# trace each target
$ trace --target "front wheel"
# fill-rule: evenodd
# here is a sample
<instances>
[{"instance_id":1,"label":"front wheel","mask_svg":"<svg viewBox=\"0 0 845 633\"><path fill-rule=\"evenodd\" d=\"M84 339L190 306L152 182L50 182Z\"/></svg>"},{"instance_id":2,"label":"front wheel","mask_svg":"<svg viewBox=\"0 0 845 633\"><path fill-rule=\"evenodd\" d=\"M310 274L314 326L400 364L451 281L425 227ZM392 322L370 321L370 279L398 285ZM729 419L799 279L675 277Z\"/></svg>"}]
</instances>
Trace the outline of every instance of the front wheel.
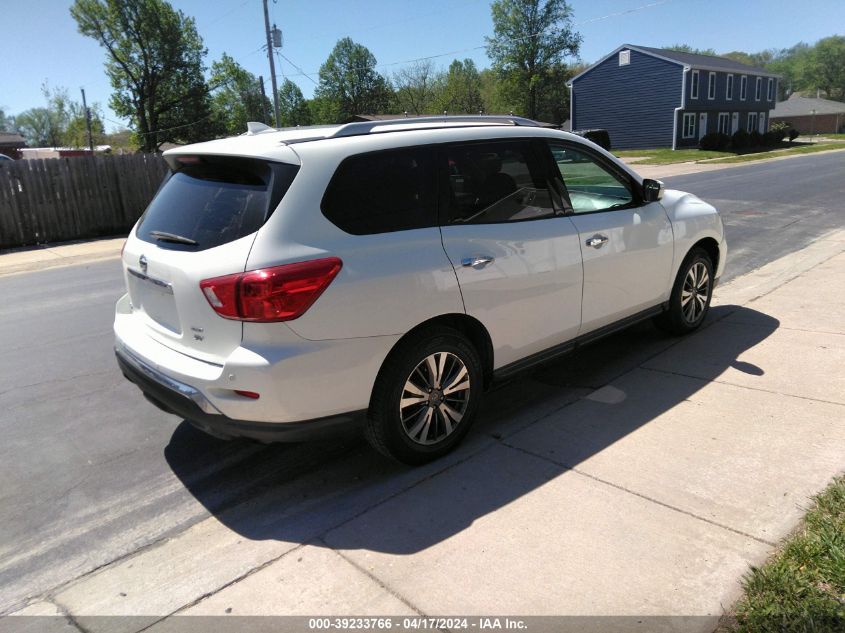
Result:
<instances>
[{"instance_id":1,"label":"front wheel","mask_svg":"<svg viewBox=\"0 0 845 633\"><path fill-rule=\"evenodd\" d=\"M697 329L704 320L709 309L713 288L713 264L706 250L697 248L690 252L678 272L670 297L668 310L655 318L655 324L662 329L676 335L687 334Z\"/></svg>"},{"instance_id":2,"label":"front wheel","mask_svg":"<svg viewBox=\"0 0 845 633\"><path fill-rule=\"evenodd\" d=\"M458 332L449 328L437 328L422 333L417 337L404 343L389 356L377 379L365 427L365 435L371 445L384 455L407 464L421 464L443 456L454 448L467 433L475 415L482 392L482 372L479 357L472 345Z\"/></svg>"}]
</instances>

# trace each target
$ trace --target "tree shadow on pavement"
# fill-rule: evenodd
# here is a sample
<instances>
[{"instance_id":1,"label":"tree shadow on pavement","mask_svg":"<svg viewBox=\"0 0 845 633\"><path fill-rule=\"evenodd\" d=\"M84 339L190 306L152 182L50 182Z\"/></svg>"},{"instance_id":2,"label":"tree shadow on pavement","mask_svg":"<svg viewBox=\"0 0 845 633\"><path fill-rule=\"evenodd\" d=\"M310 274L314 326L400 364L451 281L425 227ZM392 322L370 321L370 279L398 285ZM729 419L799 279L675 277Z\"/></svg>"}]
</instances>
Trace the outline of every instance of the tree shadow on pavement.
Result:
<instances>
[{"instance_id":1,"label":"tree shadow on pavement","mask_svg":"<svg viewBox=\"0 0 845 633\"><path fill-rule=\"evenodd\" d=\"M647 322L586 347L488 394L476 425L461 448L438 462L412 469L387 461L357 439L298 445L262 445L245 441L219 442L184 423L177 428L164 452L170 467L196 499L225 525L248 539L266 539L399 554L417 553L463 531L474 522L524 496L606 448L681 403L732 367L758 377L766 370L738 359L773 333L780 323L770 316L738 306L720 306L710 311L709 325L728 315L754 316L755 327L741 327L726 338L708 326L686 339L667 337ZM671 374L637 369L667 349L700 337L707 337L707 359L689 356L690 370ZM538 454L509 444L509 439L543 421L539 442L543 449ZM612 417L576 415L577 409L598 402L615 406ZM366 513L359 529L335 529ZM626 392L609 383L625 376L618 384L635 385ZM578 511L556 506L555 512Z\"/></svg>"}]
</instances>

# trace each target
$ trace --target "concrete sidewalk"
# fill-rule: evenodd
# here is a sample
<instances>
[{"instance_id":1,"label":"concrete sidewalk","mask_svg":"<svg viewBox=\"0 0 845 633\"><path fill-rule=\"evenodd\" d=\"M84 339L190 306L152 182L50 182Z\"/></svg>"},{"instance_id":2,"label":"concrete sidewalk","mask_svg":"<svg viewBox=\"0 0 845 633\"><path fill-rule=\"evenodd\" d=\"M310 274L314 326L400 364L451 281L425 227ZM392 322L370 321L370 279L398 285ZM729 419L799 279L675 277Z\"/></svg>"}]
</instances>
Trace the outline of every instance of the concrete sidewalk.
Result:
<instances>
[{"instance_id":1,"label":"concrete sidewalk","mask_svg":"<svg viewBox=\"0 0 845 633\"><path fill-rule=\"evenodd\" d=\"M119 257L126 238L110 238L69 243L12 249L0 252L0 277L13 274L37 271L60 267L84 264Z\"/></svg>"},{"instance_id":2,"label":"concrete sidewalk","mask_svg":"<svg viewBox=\"0 0 845 633\"><path fill-rule=\"evenodd\" d=\"M617 349L614 337L490 395L479 424L458 452L436 463L414 470L388 465L371 452L352 453L296 480L280 480L234 508L223 509L185 531L37 597L20 614L69 614L87 630L170 630L174 615L342 615L403 614L704 616L687 622L683 630L711 630L740 593L739 581L750 565L761 563L800 520L809 498L845 468L845 300L831 290L845 284L845 230L719 288L706 328L686 339L665 338L646 323L630 349ZM105 615L135 615L133 619L85 619Z\"/></svg>"}]
</instances>

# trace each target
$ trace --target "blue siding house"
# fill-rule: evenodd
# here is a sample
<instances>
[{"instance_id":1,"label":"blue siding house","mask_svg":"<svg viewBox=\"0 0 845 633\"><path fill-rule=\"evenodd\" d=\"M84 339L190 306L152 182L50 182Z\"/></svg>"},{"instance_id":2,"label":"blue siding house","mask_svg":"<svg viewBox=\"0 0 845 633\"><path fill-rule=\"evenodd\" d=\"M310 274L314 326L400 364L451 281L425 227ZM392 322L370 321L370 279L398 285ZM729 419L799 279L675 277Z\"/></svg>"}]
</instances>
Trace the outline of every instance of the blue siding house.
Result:
<instances>
[{"instance_id":1,"label":"blue siding house","mask_svg":"<svg viewBox=\"0 0 845 633\"><path fill-rule=\"evenodd\" d=\"M729 135L739 130L766 132L768 128L768 113L775 105L778 75L725 58L625 44L621 46L570 80L571 110L571 130L607 128L614 149L671 148L697 147L701 138L707 133L722 132Z\"/></svg>"}]
</instances>

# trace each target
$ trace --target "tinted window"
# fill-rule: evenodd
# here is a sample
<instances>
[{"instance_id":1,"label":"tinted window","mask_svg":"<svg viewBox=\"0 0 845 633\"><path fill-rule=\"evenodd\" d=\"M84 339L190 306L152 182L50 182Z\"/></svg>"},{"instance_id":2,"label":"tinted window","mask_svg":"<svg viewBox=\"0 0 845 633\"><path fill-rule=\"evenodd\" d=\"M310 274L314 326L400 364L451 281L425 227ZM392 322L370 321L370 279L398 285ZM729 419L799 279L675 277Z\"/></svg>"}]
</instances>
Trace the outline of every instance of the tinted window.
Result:
<instances>
[{"instance_id":1,"label":"tinted window","mask_svg":"<svg viewBox=\"0 0 845 633\"><path fill-rule=\"evenodd\" d=\"M445 158L449 179L448 221L453 224L464 223L493 223L536 219L555 215L548 187L547 180L538 165L528 142L501 141L497 142L449 146L445 147Z\"/></svg>"},{"instance_id":2,"label":"tinted window","mask_svg":"<svg viewBox=\"0 0 845 633\"><path fill-rule=\"evenodd\" d=\"M436 226L435 194L431 154L427 148L406 148L401 150L377 152L353 156L344 160L333 177L324 195L321 207L325 216L342 230L355 235L372 234Z\"/></svg>"},{"instance_id":3,"label":"tinted window","mask_svg":"<svg viewBox=\"0 0 845 633\"><path fill-rule=\"evenodd\" d=\"M581 213L599 211L628 206L634 201L630 184L598 163L596 159L589 154L565 145L550 143L550 148L567 190L574 213Z\"/></svg>"},{"instance_id":4,"label":"tinted window","mask_svg":"<svg viewBox=\"0 0 845 633\"><path fill-rule=\"evenodd\" d=\"M218 246L253 233L261 227L284 195L298 170L297 166L248 159L204 156L170 158L174 171L158 192L143 215L137 231L139 239L168 248L183 250L202 250ZM183 240L177 240L171 236L177 236Z\"/></svg>"}]
</instances>

